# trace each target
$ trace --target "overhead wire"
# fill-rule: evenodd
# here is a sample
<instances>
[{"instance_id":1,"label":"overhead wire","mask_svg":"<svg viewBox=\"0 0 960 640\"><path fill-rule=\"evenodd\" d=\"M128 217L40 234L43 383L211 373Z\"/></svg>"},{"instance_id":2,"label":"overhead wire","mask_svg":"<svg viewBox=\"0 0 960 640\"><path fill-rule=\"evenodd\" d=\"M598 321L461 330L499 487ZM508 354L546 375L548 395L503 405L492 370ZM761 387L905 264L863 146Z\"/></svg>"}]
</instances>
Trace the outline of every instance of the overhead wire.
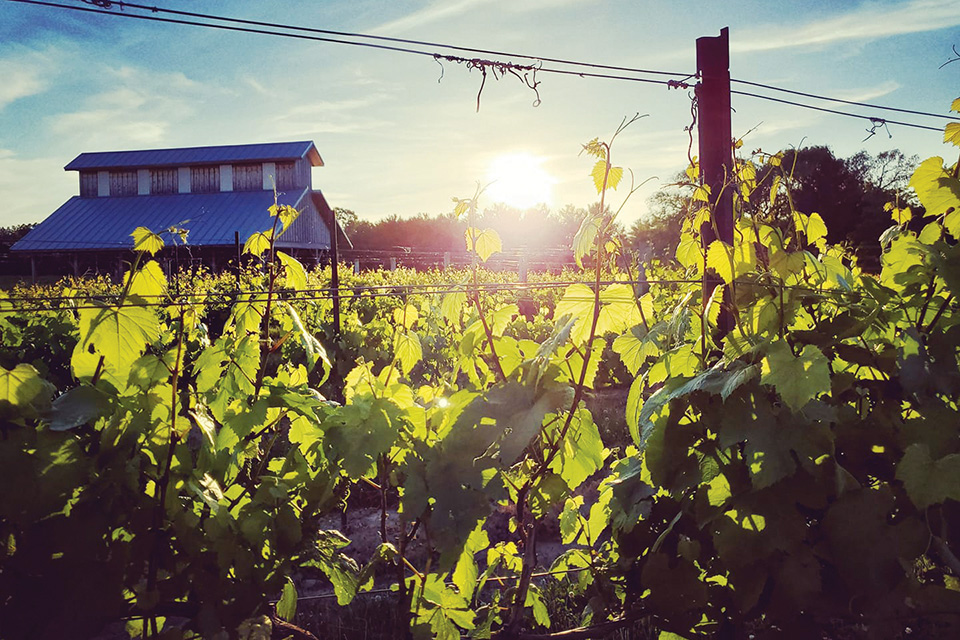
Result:
<instances>
[{"instance_id":1,"label":"overhead wire","mask_svg":"<svg viewBox=\"0 0 960 640\"><path fill-rule=\"evenodd\" d=\"M442 60L503 67L512 70L534 71L587 78L608 79L664 85L670 88L689 88L685 81L696 74L595 63L470 47L419 40L324 29L172 9L120 1L80 0L90 6L71 5L43 0L7 0L13 2L157 22L188 25L223 30L350 45L408 54L432 57L438 62ZM731 95L739 95L832 114L865 120L876 126L894 125L939 132L943 129L909 122L889 120L881 117L847 112L744 91L731 91ZM920 116L952 119L946 115L837 98L739 79L730 79L734 83L825 101ZM537 61L535 66L489 60L471 60L437 52L385 44L380 42L385 42L477 54ZM640 74L680 77L684 80L661 80L590 71L576 71L542 66L542 62L595 69ZM128 13L123 12L124 7L228 24ZM116 13L108 9L115 5L122 10ZM373 42L360 42L355 39L373 40Z\"/></svg>"},{"instance_id":2,"label":"overhead wire","mask_svg":"<svg viewBox=\"0 0 960 640\"><path fill-rule=\"evenodd\" d=\"M809 98L862 107L903 113L951 120L955 120L956 116L900 108L863 102L848 100L788 89L772 85L732 78L731 83L741 84L755 87Z\"/></svg>"},{"instance_id":3,"label":"overhead wire","mask_svg":"<svg viewBox=\"0 0 960 640\"><path fill-rule=\"evenodd\" d=\"M437 52L396 46L321 36L312 33L329 33L325 30L287 25L276 27L305 33L292 33L261 28L253 25L268 26L275 23L269 23L156 8L137 5L151 11L203 16L207 19L250 25L240 26L120 12L114 12L93 6L70 5L44 0L7 0L12 2L148 21L202 27L228 31L285 37L303 40L342 44L421 56L446 61L503 64L523 70L596 78L610 79L658 84L670 87L685 86L682 82L580 71L576 72L544 67L480 60L471 60ZM517 54L424 42L423 45L475 53L484 53L506 57L518 57L530 60L544 61L567 65L689 78L694 74L612 66ZM370 37L402 43L419 44L419 41L337 32L355 38ZM135 6L126 3L114 2L119 6Z\"/></svg>"},{"instance_id":4,"label":"overhead wire","mask_svg":"<svg viewBox=\"0 0 960 640\"><path fill-rule=\"evenodd\" d=\"M865 120L875 124L881 124L897 125L912 128L939 132L943 133L943 128L907 122L890 120L885 118L854 113L810 105L755 93L731 90L730 95L738 95L760 99L802 108L813 110L854 118Z\"/></svg>"},{"instance_id":5,"label":"overhead wire","mask_svg":"<svg viewBox=\"0 0 960 640\"><path fill-rule=\"evenodd\" d=\"M305 32L399 43L403 44L446 49L474 54L490 55L501 57L517 58L568 65L627 72L690 78L695 74L593 63L519 53L477 48L420 40L352 32L338 31L263 21L245 19L209 14L170 9L127 2L118 1L113 3L122 8L129 7L174 15L207 19L233 23L300 31Z\"/></svg>"}]
</instances>

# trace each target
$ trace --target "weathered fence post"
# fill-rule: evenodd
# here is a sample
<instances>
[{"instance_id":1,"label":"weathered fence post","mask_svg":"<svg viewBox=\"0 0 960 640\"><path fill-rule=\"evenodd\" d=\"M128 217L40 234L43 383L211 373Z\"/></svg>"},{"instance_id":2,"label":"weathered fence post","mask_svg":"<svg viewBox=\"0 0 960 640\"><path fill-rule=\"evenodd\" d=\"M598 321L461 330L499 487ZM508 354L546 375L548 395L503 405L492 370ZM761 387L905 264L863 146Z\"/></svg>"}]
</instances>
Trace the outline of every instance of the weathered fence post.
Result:
<instances>
[{"instance_id":1,"label":"weathered fence post","mask_svg":"<svg viewBox=\"0 0 960 640\"><path fill-rule=\"evenodd\" d=\"M328 215L331 240L331 281L333 308L334 340L339 340L341 333L340 301L339 262L339 251L338 246L339 226L334 209L328 207Z\"/></svg>"},{"instance_id":2,"label":"weathered fence post","mask_svg":"<svg viewBox=\"0 0 960 640\"><path fill-rule=\"evenodd\" d=\"M712 209L711 221L704 223L700 230L704 253L716 238L733 246L733 194L732 190L733 152L729 60L729 28L725 27L717 37L701 37L696 40L697 71L700 80L696 87L698 117L699 163L701 183L709 187L709 199ZM714 290L722 282L716 275L708 275L705 270L703 278L703 305L707 303ZM728 289L724 298L724 306L719 323L721 333L726 334L732 327L732 317L728 308L730 299Z\"/></svg>"}]
</instances>

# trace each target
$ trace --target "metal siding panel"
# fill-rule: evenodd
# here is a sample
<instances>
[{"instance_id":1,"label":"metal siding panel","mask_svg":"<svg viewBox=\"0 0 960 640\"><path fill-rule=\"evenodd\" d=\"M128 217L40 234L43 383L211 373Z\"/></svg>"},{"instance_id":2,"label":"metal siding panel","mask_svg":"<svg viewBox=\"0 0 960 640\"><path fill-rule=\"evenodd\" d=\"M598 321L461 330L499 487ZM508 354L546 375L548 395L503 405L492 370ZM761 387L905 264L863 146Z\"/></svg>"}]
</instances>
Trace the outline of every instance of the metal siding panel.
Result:
<instances>
[{"instance_id":1,"label":"metal siding panel","mask_svg":"<svg viewBox=\"0 0 960 640\"><path fill-rule=\"evenodd\" d=\"M144 226L158 233L172 226L181 226L189 230L188 244L195 246L233 246L235 231L239 232L243 242L256 231L264 231L272 227L273 219L269 214L269 208L273 203L273 193L265 191L206 194L190 194L97 198L73 197L11 248L17 251L35 251L115 249L132 248L133 242L130 234L137 226ZM299 194L279 196L280 204L296 204Z\"/></svg>"}]
</instances>

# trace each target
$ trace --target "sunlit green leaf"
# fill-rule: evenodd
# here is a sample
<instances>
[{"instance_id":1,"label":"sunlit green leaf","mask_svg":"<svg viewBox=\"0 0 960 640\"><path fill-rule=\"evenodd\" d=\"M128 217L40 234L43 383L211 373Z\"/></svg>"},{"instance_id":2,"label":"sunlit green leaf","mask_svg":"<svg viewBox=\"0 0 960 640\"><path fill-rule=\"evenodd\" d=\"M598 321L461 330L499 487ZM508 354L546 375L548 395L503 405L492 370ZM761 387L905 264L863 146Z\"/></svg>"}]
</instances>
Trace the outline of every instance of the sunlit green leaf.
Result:
<instances>
[{"instance_id":1,"label":"sunlit green leaf","mask_svg":"<svg viewBox=\"0 0 960 640\"><path fill-rule=\"evenodd\" d=\"M256 232L248 238L244 245L243 252L256 256L259 256L270 249L272 238L272 230L266 230L268 231Z\"/></svg>"},{"instance_id":2,"label":"sunlit green leaf","mask_svg":"<svg viewBox=\"0 0 960 640\"><path fill-rule=\"evenodd\" d=\"M416 323L419 317L419 313L417 309L414 305L408 303L402 307L397 308L393 310L393 320L394 324L405 329L411 329Z\"/></svg>"},{"instance_id":3,"label":"sunlit green leaf","mask_svg":"<svg viewBox=\"0 0 960 640\"><path fill-rule=\"evenodd\" d=\"M412 331L405 331L397 330L394 344L394 351L399 362L401 370L407 375L415 364L422 359L423 353L420 341L418 335Z\"/></svg>"},{"instance_id":4,"label":"sunlit green leaf","mask_svg":"<svg viewBox=\"0 0 960 640\"><path fill-rule=\"evenodd\" d=\"M160 266L156 261L150 260L136 271L124 275L125 282L131 280L128 292L131 295L139 296L150 302L156 302L156 298L165 294L167 289L167 279Z\"/></svg>"},{"instance_id":5,"label":"sunlit green leaf","mask_svg":"<svg viewBox=\"0 0 960 640\"><path fill-rule=\"evenodd\" d=\"M274 217L279 217L282 227L281 233L286 230L296 220L300 213L293 206L287 205L274 205L269 208L270 215Z\"/></svg>"},{"instance_id":6,"label":"sunlit green leaf","mask_svg":"<svg viewBox=\"0 0 960 640\"><path fill-rule=\"evenodd\" d=\"M762 382L774 387L786 403L796 412L803 408L809 401L830 390L830 376L829 363L821 351L813 345L806 345L798 356L794 356L787 343L782 340L772 344L762 362Z\"/></svg>"},{"instance_id":7,"label":"sunlit green leaf","mask_svg":"<svg viewBox=\"0 0 960 640\"><path fill-rule=\"evenodd\" d=\"M277 251L276 254L284 268L285 283L288 288L296 290L303 290L307 289L307 279L306 272L302 264L298 260L287 254L281 251Z\"/></svg>"},{"instance_id":8,"label":"sunlit green leaf","mask_svg":"<svg viewBox=\"0 0 960 640\"><path fill-rule=\"evenodd\" d=\"M164 247L164 241L160 236L154 233L150 229L141 226L136 228L131 234L134 240L134 250L154 255Z\"/></svg>"},{"instance_id":9,"label":"sunlit green leaf","mask_svg":"<svg viewBox=\"0 0 960 640\"><path fill-rule=\"evenodd\" d=\"M48 406L53 391L52 386L45 382L32 365L20 363L10 371L0 365L0 416L13 410L28 417L35 417L38 409Z\"/></svg>"},{"instance_id":10,"label":"sunlit green leaf","mask_svg":"<svg viewBox=\"0 0 960 640\"><path fill-rule=\"evenodd\" d=\"M944 135L944 142L953 144L960 147L960 122L951 122L946 125Z\"/></svg>"},{"instance_id":11,"label":"sunlit green leaf","mask_svg":"<svg viewBox=\"0 0 960 640\"><path fill-rule=\"evenodd\" d=\"M291 578L287 577L282 590L281 597L276 606L277 616L288 622L292 622L296 615L298 593L295 586Z\"/></svg>"},{"instance_id":12,"label":"sunlit green leaf","mask_svg":"<svg viewBox=\"0 0 960 640\"><path fill-rule=\"evenodd\" d=\"M938 216L960 208L960 181L948 172L943 165L943 159L939 157L933 157L925 160L916 168L909 184L914 188L921 203L926 209L925 216Z\"/></svg>"},{"instance_id":13,"label":"sunlit green leaf","mask_svg":"<svg viewBox=\"0 0 960 640\"><path fill-rule=\"evenodd\" d=\"M576 324L571 332L571 339L578 344L584 342L589 335L593 320L595 293L587 286L579 283L568 286L562 298L557 304L555 310L555 316L559 318L564 316L568 316L575 320Z\"/></svg>"},{"instance_id":14,"label":"sunlit green leaf","mask_svg":"<svg viewBox=\"0 0 960 640\"><path fill-rule=\"evenodd\" d=\"M465 232L466 245L468 252L475 252L482 262L486 262L494 253L502 252L502 244L499 235L495 230L488 228L481 230L470 226Z\"/></svg>"},{"instance_id":15,"label":"sunlit green leaf","mask_svg":"<svg viewBox=\"0 0 960 640\"><path fill-rule=\"evenodd\" d=\"M578 266L582 266L582 262L583 258L591 254L594 250L597 236L600 230L600 226L602 222L602 216L598 215L588 215L582 222L575 236L573 244L574 257L577 262Z\"/></svg>"},{"instance_id":16,"label":"sunlit green leaf","mask_svg":"<svg viewBox=\"0 0 960 640\"><path fill-rule=\"evenodd\" d=\"M714 240L709 246L707 254L707 267L712 269L728 284L732 282L734 273L733 256L733 248L720 240Z\"/></svg>"}]
</instances>

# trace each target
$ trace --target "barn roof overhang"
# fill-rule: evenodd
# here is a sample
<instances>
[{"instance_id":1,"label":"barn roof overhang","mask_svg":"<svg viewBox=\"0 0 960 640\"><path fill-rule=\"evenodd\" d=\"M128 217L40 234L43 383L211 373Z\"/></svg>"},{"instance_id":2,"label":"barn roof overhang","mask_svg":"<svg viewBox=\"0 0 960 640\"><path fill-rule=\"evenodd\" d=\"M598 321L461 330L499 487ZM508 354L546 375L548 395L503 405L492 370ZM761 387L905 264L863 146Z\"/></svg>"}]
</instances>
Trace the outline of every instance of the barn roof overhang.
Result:
<instances>
[{"instance_id":1,"label":"barn roof overhang","mask_svg":"<svg viewBox=\"0 0 960 640\"><path fill-rule=\"evenodd\" d=\"M63 168L69 171L151 168L259 162L293 161L305 158L309 161L311 166L323 166L323 161L314 143L310 141L216 146L163 149L97 152L83 152Z\"/></svg>"}]
</instances>

